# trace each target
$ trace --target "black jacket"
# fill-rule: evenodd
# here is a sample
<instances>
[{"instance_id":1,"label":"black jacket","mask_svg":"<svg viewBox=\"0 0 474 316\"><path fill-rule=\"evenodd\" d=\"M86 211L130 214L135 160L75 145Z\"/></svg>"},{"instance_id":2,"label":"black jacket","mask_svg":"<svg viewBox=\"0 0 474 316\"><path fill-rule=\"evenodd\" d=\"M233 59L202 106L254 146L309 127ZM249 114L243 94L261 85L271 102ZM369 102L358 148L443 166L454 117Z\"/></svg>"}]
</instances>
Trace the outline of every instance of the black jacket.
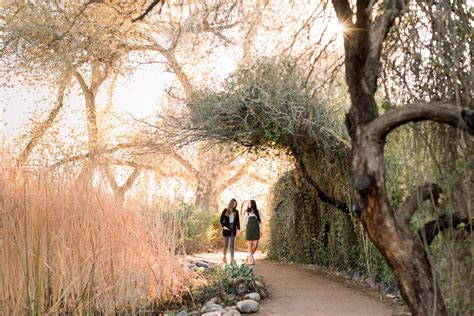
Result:
<instances>
[{"instance_id":1,"label":"black jacket","mask_svg":"<svg viewBox=\"0 0 474 316\"><path fill-rule=\"evenodd\" d=\"M239 212L235 209L234 226L233 224L231 228L230 219L226 214L227 209L223 209L220 219L220 222L223 227L226 227L230 229L223 229L223 236L227 237L233 235L231 236L236 236L237 232L237 230L240 230L240 228Z\"/></svg>"}]
</instances>

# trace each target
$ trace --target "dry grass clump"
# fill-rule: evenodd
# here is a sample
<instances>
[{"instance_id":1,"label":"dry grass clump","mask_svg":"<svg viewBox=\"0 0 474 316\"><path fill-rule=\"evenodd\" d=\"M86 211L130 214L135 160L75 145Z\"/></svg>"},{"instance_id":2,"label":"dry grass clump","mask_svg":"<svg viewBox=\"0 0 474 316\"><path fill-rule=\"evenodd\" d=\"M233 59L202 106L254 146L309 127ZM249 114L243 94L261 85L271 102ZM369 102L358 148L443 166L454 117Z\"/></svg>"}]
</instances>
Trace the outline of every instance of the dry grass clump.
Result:
<instances>
[{"instance_id":1,"label":"dry grass clump","mask_svg":"<svg viewBox=\"0 0 474 316\"><path fill-rule=\"evenodd\" d=\"M6 162L0 168L0 314L92 313L113 313L126 310L132 312L160 301L180 297L192 280L186 262L179 253L182 245L178 224L179 218L164 219L160 209L137 210L132 207L119 207L110 196L99 189L86 189L66 175L54 176L46 172L23 173L14 171Z\"/></svg>"}]
</instances>

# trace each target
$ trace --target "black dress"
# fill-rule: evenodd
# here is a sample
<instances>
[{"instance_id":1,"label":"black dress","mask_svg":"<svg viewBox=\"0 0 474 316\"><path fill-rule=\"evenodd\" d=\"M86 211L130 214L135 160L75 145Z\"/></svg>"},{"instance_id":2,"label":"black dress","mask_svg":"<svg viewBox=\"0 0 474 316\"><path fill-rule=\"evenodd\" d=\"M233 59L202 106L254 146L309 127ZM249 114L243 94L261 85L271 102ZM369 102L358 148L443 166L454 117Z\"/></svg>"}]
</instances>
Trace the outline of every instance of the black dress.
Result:
<instances>
[{"instance_id":1,"label":"black dress","mask_svg":"<svg viewBox=\"0 0 474 316\"><path fill-rule=\"evenodd\" d=\"M240 225L239 214L237 210L235 210L234 215L234 220L233 224L230 223L230 219L228 215L227 217L226 211L227 213L227 208L223 210L220 218L220 222L223 227L227 227L229 229L223 229L223 236L226 237L232 236L236 236L237 232L237 230L240 230Z\"/></svg>"}]
</instances>

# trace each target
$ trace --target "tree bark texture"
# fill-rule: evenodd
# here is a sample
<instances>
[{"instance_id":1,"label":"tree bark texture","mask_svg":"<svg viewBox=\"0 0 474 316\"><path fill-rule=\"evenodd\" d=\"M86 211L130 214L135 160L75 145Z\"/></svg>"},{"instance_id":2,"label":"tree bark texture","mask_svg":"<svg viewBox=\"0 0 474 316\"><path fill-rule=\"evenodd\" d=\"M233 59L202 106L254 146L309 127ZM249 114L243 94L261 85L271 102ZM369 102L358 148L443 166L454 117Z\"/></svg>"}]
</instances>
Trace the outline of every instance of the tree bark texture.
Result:
<instances>
[{"instance_id":1,"label":"tree bark texture","mask_svg":"<svg viewBox=\"0 0 474 316\"><path fill-rule=\"evenodd\" d=\"M427 120L450 125L464 130L472 134L474 128L472 111L448 104L433 103L408 105L387 112L379 117L375 96L380 65L380 56L384 40L391 27L406 5L405 1L397 0L388 0L382 3L382 10L376 18L372 17L372 1L364 0L356 1L355 14L348 0L332 0L333 5L340 23L347 27L347 31L344 35L345 63L346 80L351 98L351 107L346 117L346 123L352 143L352 161L351 165L354 194L354 201L364 227L371 239L388 262L396 279L404 299L414 315L447 315L447 310L429 256L427 247L417 233L412 231L409 226L409 218L415 209L414 194L407 199L405 214L400 218L389 201L386 190L386 180L384 162L384 146L387 135L394 129L406 123Z\"/></svg>"}]
</instances>

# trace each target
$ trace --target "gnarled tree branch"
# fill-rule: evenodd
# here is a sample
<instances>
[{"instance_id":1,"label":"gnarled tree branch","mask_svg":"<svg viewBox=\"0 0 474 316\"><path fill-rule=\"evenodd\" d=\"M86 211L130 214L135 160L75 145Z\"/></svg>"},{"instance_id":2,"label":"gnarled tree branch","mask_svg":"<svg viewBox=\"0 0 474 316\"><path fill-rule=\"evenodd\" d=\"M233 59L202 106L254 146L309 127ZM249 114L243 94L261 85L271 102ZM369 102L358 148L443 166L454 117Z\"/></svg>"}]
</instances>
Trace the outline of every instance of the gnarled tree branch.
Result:
<instances>
[{"instance_id":1,"label":"gnarled tree branch","mask_svg":"<svg viewBox=\"0 0 474 316\"><path fill-rule=\"evenodd\" d=\"M446 124L458 128L467 130L470 134L474 134L474 111L468 109L464 109L447 103L415 103L394 109L387 112L378 118L371 122L368 129L375 138L383 142L388 134L397 127L410 122L416 122L428 120Z\"/></svg>"},{"instance_id":2,"label":"gnarled tree branch","mask_svg":"<svg viewBox=\"0 0 474 316\"><path fill-rule=\"evenodd\" d=\"M473 230L472 219L467 215L462 214L458 212L454 212L452 213L445 213L441 214L438 218L427 223L425 225L418 233L421 239L426 242L427 245L429 245L439 233L443 231L448 229L452 229L456 228L460 224L465 224L465 229L471 233Z\"/></svg>"},{"instance_id":3,"label":"gnarled tree branch","mask_svg":"<svg viewBox=\"0 0 474 316\"><path fill-rule=\"evenodd\" d=\"M332 197L327 195L309 174L305 166L301 155L293 154L297 160L298 166L303 175L303 176L310 186L316 193L318 198L323 202L331 205L335 207L341 211L345 213L349 213L349 208L346 203L339 201Z\"/></svg>"},{"instance_id":4,"label":"gnarled tree branch","mask_svg":"<svg viewBox=\"0 0 474 316\"><path fill-rule=\"evenodd\" d=\"M406 199L400 207L399 217L404 224L408 225L410 220L412 216L420 207L422 202L429 199L437 206L440 195L442 192L441 188L435 183L427 183L421 186Z\"/></svg>"},{"instance_id":5,"label":"gnarled tree branch","mask_svg":"<svg viewBox=\"0 0 474 316\"><path fill-rule=\"evenodd\" d=\"M352 17L353 14L349 1L345 0L332 0L333 5L335 9L336 13L339 23L345 26L353 26Z\"/></svg>"},{"instance_id":6,"label":"gnarled tree branch","mask_svg":"<svg viewBox=\"0 0 474 316\"><path fill-rule=\"evenodd\" d=\"M54 107L51 111L46 120L34 129L30 140L26 146L21 153L17 161L17 166L21 167L25 164L29 156L35 147L38 143L40 139L45 133L53 124L56 118L62 109L64 104L64 100L65 92L70 80L71 74L71 69L66 69L61 76L59 80L59 84L56 103Z\"/></svg>"},{"instance_id":7,"label":"gnarled tree branch","mask_svg":"<svg viewBox=\"0 0 474 316\"><path fill-rule=\"evenodd\" d=\"M171 153L171 156L175 159L189 172L197 177L198 177L199 173L199 170L196 169L192 164L192 163L185 159L180 155L176 152L175 151Z\"/></svg>"},{"instance_id":8,"label":"gnarled tree branch","mask_svg":"<svg viewBox=\"0 0 474 316\"><path fill-rule=\"evenodd\" d=\"M382 49L384 40L386 39L387 35L395 20L400 14L405 5L406 0L389 0L384 3L383 13L375 20L369 33L370 40L369 41L370 45L366 61L364 66L365 70L365 81L371 93L375 93L377 84L377 78L379 73L380 61L380 56Z\"/></svg>"},{"instance_id":9,"label":"gnarled tree branch","mask_svg":"<svg viewBox=\"0 0 474 316\"><path fill-rule=\"evenodd\" d=\"M136 22L142 20L152 11L154 7L161 3L163 6L164 2L163 0L154 0L146 9L142 14L137 17L133 19L132 18L132 22ZM159 13L161 13L160 11ZM160 10L161 12L161 9Z\"/></svg>"}]
</instances>

